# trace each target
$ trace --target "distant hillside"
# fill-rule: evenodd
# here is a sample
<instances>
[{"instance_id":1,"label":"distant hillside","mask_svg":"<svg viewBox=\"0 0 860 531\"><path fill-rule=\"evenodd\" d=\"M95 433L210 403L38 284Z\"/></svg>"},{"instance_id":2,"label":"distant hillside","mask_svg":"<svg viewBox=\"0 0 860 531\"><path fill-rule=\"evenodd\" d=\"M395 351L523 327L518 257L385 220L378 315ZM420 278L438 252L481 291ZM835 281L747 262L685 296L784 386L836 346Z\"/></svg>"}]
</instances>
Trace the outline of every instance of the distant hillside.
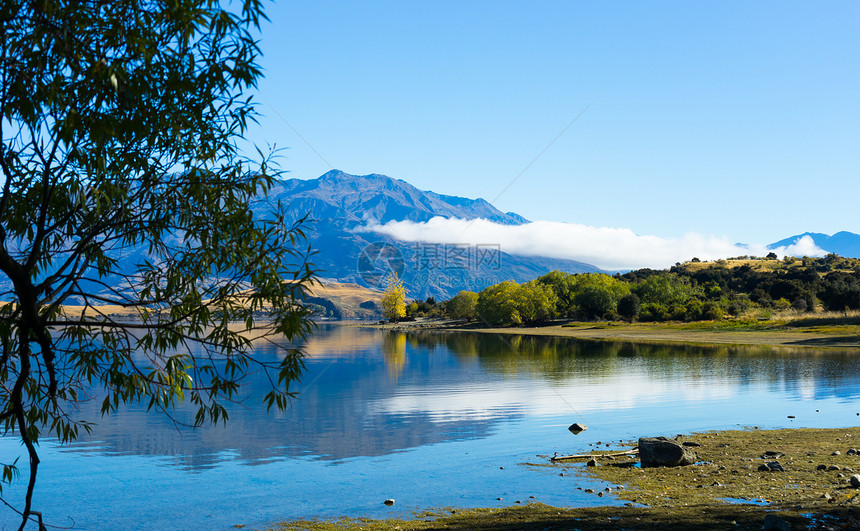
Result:
<instances>
[{"instance_id":1,"label":"distant hillside","mask_svg":"<svg viewBox=\"0 0 860 531\"><path fill-rule=\"evenodd\" d=\"M479 291L485 287L506 280L525 282L553 270L561 270L573 273L600 271L595 266L571 260L510 255L490 243L482 247L402 242L385 235L357 231L371 222L382 223L405 220L424 222L436 216L470 219L483 218L500 224L517 225L529 222L515 213L503 213L484 200L458 197L420 190L404 181L377 174L357 176L333 169L315 180L288 179L272 188L267 196L272 202L279 201L289 206L289 212L295 219L308 213L312 221L307 230L311 245L318 252L313 259L321 277L339 282L352 283L371 288L379 288L381 280L390 268L398 272L408 290L408 297L423 299L430 296L447 299L463 289Z\"/></svg>"},{"instance_id":2,"label":"distant hillside","mask_svg":"<svg viewBox=\"0 0 860 531\"><path fill-rule=\"evenodd\" d=\"M320 314L325 317L329 317L337 319L376 319L382 315L380 302L384 293L351 283L323 282L312 287L308 302L320 306Z\"/></svg>"},{"instance_id":3,"label":"distant hillside","mask_svg":"<svg viewBox=\"0 0 860 531\"><path fill-rule=\"evenodd\" d=\"M860 235L846 231L842 231L832 235L807 232L802 234L789 237L769 245L769 248L774 249L778 247L791 245L804 236L809 236L818 247L830 253L837 254L844 257L860 258Z\"/></svg>"}]
</instances>

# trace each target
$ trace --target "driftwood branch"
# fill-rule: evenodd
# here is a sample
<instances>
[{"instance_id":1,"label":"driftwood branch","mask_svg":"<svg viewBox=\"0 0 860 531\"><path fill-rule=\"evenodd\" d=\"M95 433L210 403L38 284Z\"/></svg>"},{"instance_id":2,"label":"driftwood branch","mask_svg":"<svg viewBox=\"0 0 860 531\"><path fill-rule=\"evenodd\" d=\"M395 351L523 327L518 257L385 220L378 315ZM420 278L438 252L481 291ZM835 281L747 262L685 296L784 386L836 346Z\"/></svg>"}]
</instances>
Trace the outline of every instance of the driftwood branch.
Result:
<instances>
[{"instance_id":1,"label":"driftwood branch","mask_svg":"<svg viewBox=\"0 0 860 531\"><path fill-rule=\"evenodd\" d=\"M594 459L610 457L629 456L638 455L638 449L635 449L626 451L604 454L581 454L562 456L555 456L549 459L552 461L557 461L579 459Z\"/></svg>"}]
</instances>

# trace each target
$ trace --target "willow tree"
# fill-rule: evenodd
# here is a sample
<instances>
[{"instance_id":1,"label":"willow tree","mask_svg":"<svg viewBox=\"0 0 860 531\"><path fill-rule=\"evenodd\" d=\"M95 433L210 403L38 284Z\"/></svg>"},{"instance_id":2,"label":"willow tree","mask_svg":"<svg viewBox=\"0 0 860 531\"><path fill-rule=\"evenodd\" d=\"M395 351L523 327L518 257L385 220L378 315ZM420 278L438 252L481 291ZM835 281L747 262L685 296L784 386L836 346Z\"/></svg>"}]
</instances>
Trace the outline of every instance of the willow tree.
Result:
<instances>
[{"instance_id":1,"label":"willow tree","mask_svg":"<svg viewBox=\"0 0 860 531\"><path fill-rule=\"evenodd\" d=\"M257 161L242 156L237 145L255 111L248 94L260 76L254 34L265 17L258 0L246 0L238 6L222 6L211 0L25 0L1 2L0 121L2 188L0 199L0 421L6 434L19 437L29 459L28 476L10 462L3 463L3 482L27 480L26 498L17 505L22 527L43 517L31 506L39 462L39 438L51 433L64 442L74 440L94 420L78 418L75 402L98 392L104 415L131 401L168 414L180 400L196 405L195 425L226 420L226 406L249 371L269 370L273 387L264 399L267 406L285 407L291 395L289 385L302 371L301 351L291 350L271 364L255 358L250 338L284 333L289 339L305 335L310 325L307 312L297 303L313 278L301 224L285 224L286 211L263 198L276 177L261 151Z\"/></svg>"}]
</instances>

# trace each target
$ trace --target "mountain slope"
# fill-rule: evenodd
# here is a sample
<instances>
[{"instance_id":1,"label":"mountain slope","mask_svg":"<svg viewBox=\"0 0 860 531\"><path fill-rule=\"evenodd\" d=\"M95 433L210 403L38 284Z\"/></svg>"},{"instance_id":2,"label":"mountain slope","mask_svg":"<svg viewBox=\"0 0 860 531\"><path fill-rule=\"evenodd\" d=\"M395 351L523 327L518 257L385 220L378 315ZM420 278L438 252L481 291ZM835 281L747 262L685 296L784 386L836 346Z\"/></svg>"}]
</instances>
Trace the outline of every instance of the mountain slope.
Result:
<instances>
[{"instance_id":1,"label":"mountain slope","mask_svg":"<svg viewBox=\"0 0 860 531\"><path fill-rule=\"evenodd\" d=\"M844 257L856 258L860 258L860 235L845 231L841 231L831 235L808 232L798 235L792 236L771 244L767 247L774 248L790 245L794 243L799 239L805 236L811 237L816 245L827 252L837 254Z\"/></svg>"},{"instance_id":2,"label":"mountain slope","mask_svg":"<svg viewBox=\"0 0 860 531\"><path fill-rule=\"evenodd\" d=\"M384 235L357 230L371 223L408 220L422 223L436 216L470 219L483 218L500 224L517 225L529 222L515 213L503 213L483 199L471 199L420 190L404 181L377 174L357 176L334 170L312 180L288 179L274 186L268 195L270 202L281 201L295 220L307 213L310 220L307 231L312 248L318 251L313 260L323 278L378 288L389 270L397 271L408 290L410 298L448 298L462 289L478 291L489 285L506 280L527 281L555 269L571 272L600 271L595 266L571 260L519 256L507 254L497 246L465 246L401 242Z\"/></svg>"},{"instance_id":3,"label":"mountain slope","mask_svg":"<svg viewBox=\"0 0 860 531\"><path fill-rule=\"evenodd\" d=\"M272 189L269 195L275 199L289 200L296 210L311 213L311 217L318 220L329 219L332 214L338 214L344 224L365 224L371 221L382 223L406 220L422 222L437 216L466 219L483 218L502 224L517 225L528 221L515 214L504 214L483 199L472 199L443 195L419 190L406 182L378 174L360 176L350 175L338 170L333 170L316 179L310 180L289 179Z\"/></svg>"}]
</instances>

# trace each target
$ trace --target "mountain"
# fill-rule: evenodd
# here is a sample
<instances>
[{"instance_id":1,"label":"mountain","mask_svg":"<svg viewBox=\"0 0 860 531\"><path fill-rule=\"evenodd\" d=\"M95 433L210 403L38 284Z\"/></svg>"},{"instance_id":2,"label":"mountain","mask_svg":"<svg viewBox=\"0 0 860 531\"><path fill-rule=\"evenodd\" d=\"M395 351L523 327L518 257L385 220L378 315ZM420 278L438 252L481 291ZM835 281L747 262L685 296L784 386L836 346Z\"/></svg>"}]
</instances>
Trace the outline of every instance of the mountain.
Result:
<instances>
[{"instance_id":1,"label":"mountain","mask_svg":"<svg viewBox=\"0 0 860 531\"><path fill-rule=\"evenodd\" d=\"M402 242L385 235L359 230L372 222L383 224L392 221L425 222L436 216L470 219L483 218L500 224L515 225L527 223L526 219L514 213L501 212L483 199L472 199L419 190L405 181L378 174L355 176L334 169L314 180L289 179L276 184L268 193L271 202L281 201L295 220L307 213L311 221L306 229L312 248L318 251L312 260L322 278L379 289L389 270L397 272L407 289L409 298L449 298L462 289L479 291L485 287L506 280L524 282L556 269L574 273L601 271L596 267L585 263L569 260L511 255L494 245L472 246Z\"/></svg>"},{"instance_id":2,"label":"mountain","mask_svg":"<svg viewBox=\"0 0 860 531\"><path fill-rule=\"evenodd\" d=\"M789 237L769 245L768 248L774 248L791 245L804 236L809 236L820 249L845 257L856 258L860 258L860 235L846 231L842 231L831 235L820 233L807 232L802 234Z\"/></svg>"},{"instance_id":3,"label":"mountain","mask_svg":"<svg viewBox=\"0 0 860 531\"><path fill-rule=\"evenodd\" d=\"M484 218L497 223L512 225L526 223L527 219L512 213L502 213L483 199L471 199L422 191L404 181L377 174L358 176L347 174L338 170L333 170L316 179L310 180L291 179L284 181L270 191L269 197L290 202L291 207L302 212L307 212L316 220L328 219L335 215L346 224L364 224L373 221L383 224L390 221L404 221L424 222L436 216L466 219Z\"/></svg>"}]
</instances>

